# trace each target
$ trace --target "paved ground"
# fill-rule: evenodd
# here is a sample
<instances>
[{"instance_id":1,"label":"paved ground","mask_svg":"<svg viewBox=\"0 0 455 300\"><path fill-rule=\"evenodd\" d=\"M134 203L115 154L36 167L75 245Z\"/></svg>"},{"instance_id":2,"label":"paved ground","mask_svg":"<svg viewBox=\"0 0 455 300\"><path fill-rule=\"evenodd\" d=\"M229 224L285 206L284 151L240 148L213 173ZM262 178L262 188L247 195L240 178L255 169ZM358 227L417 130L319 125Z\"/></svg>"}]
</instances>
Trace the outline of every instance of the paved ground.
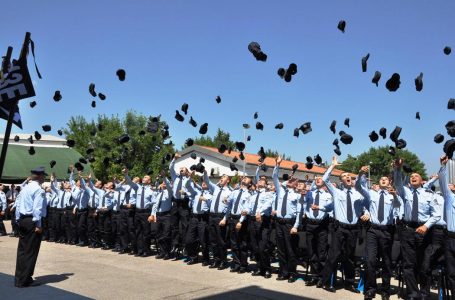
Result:
<instances>
[{"instance_id":1,"label":"paved ground","mask_svg":"<svg viewBox=\"0 0 455 300\"><path fill-rule=\"evenodd\" d=\"M20 289L13 287L17 243L18 239L9 237L0 237L0 299L158 299L298 299L363 299L363 295L356 295L340 289L335 295L313 287L305 287L301 279L292 285L286 282L276 282L275 276L268 280L254 277L249 274L233 274L226 270L222 271L212 270L199 265L189 266L180 261L176 262L157 260L153 258L137 258L112 252L45 242L42 243L34 278L44 284L38 287Z\"/></svg>"}]
</instances>

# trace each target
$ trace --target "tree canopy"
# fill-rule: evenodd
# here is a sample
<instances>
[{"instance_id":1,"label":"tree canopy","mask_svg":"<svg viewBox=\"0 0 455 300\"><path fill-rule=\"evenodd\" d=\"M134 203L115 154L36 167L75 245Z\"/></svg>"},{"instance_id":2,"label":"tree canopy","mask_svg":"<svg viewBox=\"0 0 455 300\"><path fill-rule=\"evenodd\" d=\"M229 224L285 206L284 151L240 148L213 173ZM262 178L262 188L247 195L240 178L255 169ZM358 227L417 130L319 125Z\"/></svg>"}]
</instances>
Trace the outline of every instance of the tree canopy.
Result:
<instances>
[{"instance_id":1,"label":"tree canopy","mask_svg":"<svg viewBox=\"0 0 455 300\"><path fill-rule=\"evenodd\" d=\"M226 147L230 147L235 148L235 142L230 139L230 135L229 133L222 130L222 129L218 128L216 135L214 137L206 136L200 136L193 139L195 145L196 144L202 146L210 147L214 147L217 148L222 144L226 145Z\"/></svg>"},{"instance_id":2,"label":"tree canopy","mask_svg":"<svg viewBox=\"0 0 455 300\"><path fill-rule=\"evenodd\" d=\"M366 165L370 166L370 174L372 182L377 182L380 177L389 175L392 171L391 164L395 158L401 158L407 164L412 168L413 172L419 173L423 178L427 177L425 166L423 162L413 153L405 149L397 150L395 157L391 156L388 152L390 146L385 146L376 148L372 147L367 151L357 156L353 156L349 155L338 168L347 172L358 173L361 167Z\"/></svg>"},{"instance_id":3,"label":"tree canopy","mask_svg":"<svg viewBox=\"0 0 455 300\"><path fill-rule=\"evenodd\" d=\"M121 175L122 168L126 166L129 170L130 176L142 176L145 174L157 174L164 166L168 164L174 152L174 147L170 139L167 124L158 118L148 117L129 110L122 120L117 114L109 117L105 115L99 115L97 120L88 121L82 116L71 117L64 131L67 139L73 139L75 142L75 149L87 158L92 160L91 165L95 176L99 179L104 180ZM121 144L119 138L126 133L130 138L128 142ZM87 155L87 149L94 149L93 153Z\"/></svg>"}]
</instances>

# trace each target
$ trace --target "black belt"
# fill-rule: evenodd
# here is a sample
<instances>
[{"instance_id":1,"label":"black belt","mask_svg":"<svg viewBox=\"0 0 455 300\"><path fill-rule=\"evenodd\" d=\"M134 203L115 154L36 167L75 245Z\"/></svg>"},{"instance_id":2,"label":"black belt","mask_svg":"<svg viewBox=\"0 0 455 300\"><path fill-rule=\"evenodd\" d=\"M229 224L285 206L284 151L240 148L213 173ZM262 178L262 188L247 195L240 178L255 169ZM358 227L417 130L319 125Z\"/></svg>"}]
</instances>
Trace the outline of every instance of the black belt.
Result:
<instances>
[{"instance_id":1,"label":"black belt","mask_svg":"<svg viewBox=\"0 0 455 300\"><path fill-rule=\"evenodd\" d=\"M452 232L448 231L447 233L447 237L453 239L455 239L455 232Z\"/></svg>"},{"instance_id":2,"label":"black belt","mask_svg":"<svg viewBox=\"0 0 455 300\"><path fill-rule=\"evenodd\" d=\"M407 227L413 228L415 229L425 224L423 223L415 222L403 221L403 225Z\"/></svg>"},{"instance_id":3,"label":"black belt","mask_svg":"<svg viewBox=\"0 0 455 300\"><path fill-rule=\"evenodd\" d=\"M225 214L223 213L210 213L211 218L212 217L215 217L224 218Z\"/></svg>"},{"instance_id":4,"label":"black belt","mask_svg":"<svg viewBox=\"0 0 455 300\"><path fill-rule=\"evenodd\" d=\"M166 211L168 212L156 212L156 216L161 216L159 217L164 216L171 214L170 213L170 211Z\"/></svg>"},{"instance_id":5,"label":"black belt","mask_svg":"<svg viewBox=\"0 0 455 300\"><path fill-rule=\"evenodd\" d=\"M171 201L173 202L180 203L184 201L189 201L189 198L187 197L180 199L178 199L174 197L173 196Z\"/></svg>"},{"instance_id":6,"label":"black belt","mask_svg":"<svg viewBox=\"0 0 455 300\"><path fill-rule=\"evenodd\" d=\"M120 214L120 211L114 211L113 209L112 214L118 215L116 214Z\"/></svg>"},{"instance_id":7,"label":"black belt","mask_svg":"<svg viewBox=\"0 0 455 300\"><path fill-rule=\"evenodd\" d=\"M317 219L305 218L304 221L305 222L308 224L315 225L319 225L324 224L328 222L328 219L327 218L321 219Z\"/></svg>"},{"instance_id":8,"label":"black belt","mask_svg":"<svg viewBox=\"0 0 455 300\"><path fill-rule=\"evenodd\" d=\"M349 224L343 223L338 221L337 223L336 221L336 225L344 229L356 229L358 228L358 224Z\"/></svg>"},{"instance_id":9,"label":"black belt","mask_svg":"<svg viewBox=\"0 0 455 300\"><path fill-rule=\"evenodd\" d=\"M387 231L393 230L394 226L392 225L380 225L371 223L369 224L370 228L378 230L382 230Z\"/></svg>"},{"instance_id":10,"label":"black belt","mask_svg":"<svg viewBox=\"0 0 455 300\"><path fill-rule=\"evenodd\" d=\"M88 211L88 208L85 208L81 209L77 209L77 212L84 212Z\"/></svg>"},{"instance_id":11,"label":"black belt","mask_svg":"<svg viewBox=\"0 0 455 300\"><path fill-rule=\"evenodd\" d=\"M294 224L296 219L294 218L278 218L277 216L276 220L278 223L283 224Z\"/></svg>"},{"instance_id":12,"label":"black belt","mask_svg":"<svg viewBox=\"0 0 455 300\"><path fill-rule=\"evenodd\" d=\"M26 214L28 215L22 214L20 214L20 219L28 218L32 218L34 216L31 214Z\"/></svg>"},{"instance_id":13,"label":"black belt","mask_svg":"<svg viewBox=\"0 0 455 300\"><path fill-rule=\"evenodd\" d=\"M150 208L145 208L147 209L136 209L136 212L142 213L145 212L150 212Z\"/></svg>"},{"instance_id":14,"label":"black belt","mask_svg":"<svg viewBox=\"0 0 455 300\"><path fill-rule=\"evenodd\" d=\"M239 220L241 217L241 215L230 215L230 218L234 220Z\"/></svg>"},{"instance_id":15,"label":"black belt","mask_svg":"<svg viewBox=\"0 0 455 300\"><path fill-rule=\"evenodd\" d=\"M208 213L202 213L200 214L194 214L192 215L193 217L199 219L197 220L206 219L210 216L209 215Z\"/></svg>"}]
</instances>

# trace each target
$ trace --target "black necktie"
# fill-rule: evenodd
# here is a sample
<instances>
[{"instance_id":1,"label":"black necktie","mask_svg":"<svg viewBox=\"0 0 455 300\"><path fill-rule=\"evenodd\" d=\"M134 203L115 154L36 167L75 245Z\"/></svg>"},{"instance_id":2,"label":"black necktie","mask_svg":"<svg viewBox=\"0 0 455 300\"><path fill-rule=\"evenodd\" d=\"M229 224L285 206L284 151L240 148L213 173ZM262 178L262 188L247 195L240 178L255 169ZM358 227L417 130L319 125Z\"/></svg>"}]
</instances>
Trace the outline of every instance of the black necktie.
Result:
<instances>
[{"instance_id":1,"label":"black necktie","mask_svg":"<svg viewBox=\"0 0 455 300\"><path fill-rule=\"evenodd\" d=\"M239 204L243 191L242 188L239 192L239 193L234 206L234 214L238 213L237 212L237 211Z\"/></svg>"},{"instance_id":2,"label":"black necktie","mask_svg":"<svg viewBox=\"0 0 455 300\"><path fill-rule=\"evenodd\" d=\"M411 221L414 222L418 222L418 199L417 190L414 189L413 194L413 201L411 217Z\"/></svg>"},{"instance_id":3,"label":"black necktie","mask_svg":"<svg viewBox=\"0 0 455 300\"><path fill-rule=\"evenodd\" d=\"M121 196L121 192L118 192L118 198L117 207L117 211L118 211L120 207L120 203L121 199L120 201Z\"/></svg>"},{"instance_id":4,"label":"black necktie","mask_svg":"<svg viewBox=\"0 0 455 300\"><path fill-rule=\"evenodd\" d=\"M379 200L378 211L378 219L380 223L382 223L384 219L384 191L379 192L381 193Z\"/></svg>"},{"instance_id":5,"label":"black necktie","mask_svg":"<svg viewBox=\"0 0 455 300\"><path fill-rule=\"evenodd\" d=\"M131 190L127 190L129 191L125 193L125 198L127 206L129 204L130 194L131 194Z\"/></svg>"},{"instance_id":6,"label":"black necktie","mask_svg":"<svg viewBox=\"0 0 455 300\"><path fill-rule=\"evenodd\" d=\"M289 190L288 192L287 188L282 201L281 212L281 217L284 218L285 218L287 211L287 201Z\"/></svg>"},{"instance_id":7,"label":"black necktie","mask_svg":"<svg viewBox=\"0 0 455 300\"><path fill-rule=\"evenodd\" d=\"M196 210L197 213L199 214L201 211L202 204L202 200L200 199L198 199L198 204ZM200 196L203 197L203 194Z\"/></svg>"},{"instance_id":8,"label":"black necktie","mask_svg":"<svg viewBox=\"0 0 455 300\"><path fill-rule=\"evenodd\" d=\"M347 191L347 219L350 224L353 220L352 203L350 193L351 195L351 191L349 188Z\"/></svg>"},{"instance_id":9,"label":"black necktie","mask_svg":"<svg viewBox=\"0 0 455 300\"><path fill-rule=\"evenodd\" d=\"M101 208L104 208L105 206L105 199L107 195L107 193L106 191L102 198Z\"/></svg>"},{"instance_id":10,"label":"black necktie","mask_svg":"<svg viewBox=\"0 0 455 300\"><path fill-rule=\"evenodd\" d=\"M145 186L142 186L141 200L140 203L140 209L144 209L145 203Z\"/></svg>"},{"instance_id":11,"label":"black necktie","mask_svg":"<svg viewBox=\"0 0 455 300\"><path fill-rule=\"evenodd\" d=\"M162 190L161 193L159 200L158 209L156 210L160 210L162 201L164 194L164 190Z\"/></svg>"},{"instance_id":12,"label":"black necktie","mask_svg":"<svg viewBox=\"0 0 455 300\"><path fill-rule=\"evenodd\" d=\"M91 207L94 208L95 206L95 199L96 193L94 192L92 196Z\"/></svg>"},{"instance_id":13,"label":"black necktie","mask_svg":"<svg viewBox=\"0 0 455 300\"><path fill-rule=\"evenodd\" d=\"M314 205L319 206L320 195L320 191L319 190L316 192L316 196L313 203ZM320 210L313 210L313 215L316 219L318 217L319 211Z\"/></svg>"},{"instance_id":14,"label":"black necktie","mask_svg":"<svg viewBox=\"0 0 455 300\"><path fill-rule=\"evenodd\" d=\"M177 199L181 199L181 194L180 192L182 188L183 182L182 178L183 179L181 176L178 177L179 181L177 187L177 193L176 191L177 197Z\"/></svg>"},{"instance_id":15,"label":"black necktie","mask_svg":"<svg viewBox=\"0 0 455 300\"><path fill-rule=\"evenodd\" d=\"M220 200L221 196L223 190L221 188L216 199L214 209L214 213L218 213L219 205Z\"/></svg>"},{"instance_id":16,"label":"black necktie","mask_svg":"<svg viewBox=\"0 0 455 300\"><path fill-rule=\"evenodd\" d=\"M257 195L257 197L256 197L254 206L253 211L253 215L256 215L257 205L258 207L258 201L260 196L260 192L258 192Z\"/></svg>"},{"instance_id":17,"label":"black necktie","mask_svg":"<svg viewBox=\"0 0 455 300\"><path fill-rule=\"evenodd\" d=\"M62 197L60 204L60 208L63 208L64 203L65 199L66 192L64 189Z\"/></svg>"}]
</instances>

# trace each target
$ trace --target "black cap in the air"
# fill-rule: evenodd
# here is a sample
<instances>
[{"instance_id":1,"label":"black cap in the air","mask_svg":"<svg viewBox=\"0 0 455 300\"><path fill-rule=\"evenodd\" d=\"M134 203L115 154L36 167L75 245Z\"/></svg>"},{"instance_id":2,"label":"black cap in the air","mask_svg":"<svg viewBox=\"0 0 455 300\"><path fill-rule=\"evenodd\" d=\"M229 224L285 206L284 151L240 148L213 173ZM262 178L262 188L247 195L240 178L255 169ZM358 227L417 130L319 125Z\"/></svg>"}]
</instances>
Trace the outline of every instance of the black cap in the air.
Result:
<instances>
[{"instance_id":1,"label":"black cap in the air","mask_svg":"<svg viewBox=\"0 0 455 300\"><path fill-rule=\"evenodd\" d=\"M382 139L386 139L387 131L387 129L383 127L379 130L379 135L382 137L384 138Z\"/></svg>"},{"instance_id":2,"label":"black cap in the air","mask_svg":"<svg viewBox=\"0 0 455 300\"><path fill-rule=\"evenodd\" d=\"M74 166L78 171L82 171L84 170L84 166L79 162L76 162L74 165Z\"/></svg>"},{"instance_id":3,"label":"black cap in the air","mask_svg":"<svg viewBox=\"0 0 455 300\"><path fill-rule=\"evenodd\" d=\"M239 157L242 161L245 160L245 157L243 152L240 152Z\"/></svg>"},{"instance_id":4,"label":"black cap in the air","mask_svg":"<svg viewBox=\"0 0 455 300\"><path fill-rule=\"evenodd\" d=\"M122 81L124 81L126 76L126 74L125 70L121 69L118 69L116 73L116 76L117 74L119 80Z\"/></svg>"},{"instance_id":5,"label":"black cap in the air","mask_svg":"<svg viewBox=\"0 0 455 300\"><path fill-rule=\"evenodd\" d=\"M337 149L334 149L334 151L339 157L341 154L341 152L339 148L335 148Z\"/></svg>"},{"instance_id":6,"label":"black cap in the air","mask_svg":"<svg viewBox=\"0 0 455 300\"><path fill-rule=\"evenodd\" d=\"M443 149L446 154L450 160L453 156L453 152L455 151L455 139L451 139L447 141L446 142Z\"/></svg>"},{"instance_id":7,"label":"black cap in the air","mask_svg":"<svg viewBox=\"0 0 455 300\"><path fill-rule=\"evenodd\" d=\"M262 123L261 122L257 122L256 125L256 129L259 130L263 130L264 127Z\"/></svg>"},{"instance_id":8,"label":"black cap in the air","mask_svg":"<svg viewBox=\"0 0 455 300\"><path fill-rule=\"evenodd\" d=\"M346 118L344 122L344 125L348 127L349 129L350 125L350 119L348 118Z\"/></svg>"},{"instance_id":9,"label":"black cap in the air","mask_svg":"<svg viewBox=\"0 0 455 300\"><path fill-rule=\"evenodd\" d=\"M227 146L225 144L221 144L218 148L218 152L220 153L224 153L227 149Z\"/></svg>"},{"instance_id":10,"label":"black cap in the air","mask_svg":"<svg viewBox=\"0 0 455 300\"><path fill-rule=\"evenodd\" d=\"M221 102L221 97L218 95L215 100L216 100L216 101L219 105Z\"/></svg>"},{"instance_id":11,"label":"black cap in the air","mask_svg":"<svg viewBox=\"0 0 455 300\"><path fill-rule=\"evenodd\" d=\"M61 136L63 135L63 131L60 129L58 130L57 131L58 135Z\"/></svg>"},{"instance_id":12,"label":"black cap in the air","mask_svg":"<svg viewBox=\"0 0 455 300\"><path fill-rule=\"evenodd\" d=\"M342 143L347 144L351 144L353 140L353 137L350 135L346 133L345 132L342 136L341 134L340 140Z\"/></svg>"},{"instance_id":13,"label":"black cap in the air","mask_svg":"<svg viewBox=\"0 0 455 300\"><path fill-rule=\"evenodd\" d=\"M175 119L179 121L179 122L183 122L184 121L184 117L182 116L178 110L176 110Z\"/></svg>"},{"instance_id":14,"label":"black cap in the air","mask_svg":"<svg viewBox=\"0 0 455 300\"><path fill-rule=\"evenodd\" d=\"M244 151L245 147L245 144L242 142L236 142L235 145L239 152L240 150L240 152Z\"/></svg>"},{"instance_id":15,"label":"black cap in the air","mask_svg":"<svg viewBox=\"0 0 455 300\"><path fill-rule=\"evenodd\" d=\"M189 125L190 123L193 127L197 127L197 122L192 118L194 117L190 117L190 118Z\"/></svg>"},{"instance_id":16,"label":"black cap in the air","mask_svg":"<svg viewBox=\"0 0 455 300\"><path fill-rule=\"evenodd\" d=\"M32 144L34 143L33 137L31 134L28 139L27 139L31 145Z\"/></svg>"},{"instance_id":17,"label":"black cap in the air","mask_svg":"<svg viewBox=\"0 0 455 300\"><path fill-rule=\"evenodd\" d=\"M181 107L181 109L184 113L186 116L188 111L189 105L187 103L184 103Z\"/></svg>"},{"instance_id":18,"label":"black cap in the air","mask_svg":"<svg viewBox=\"0 0 455 300\"><path fill-rule=\"evenodd\" d=\"M454 98L450 98L448 102L447 108L453 110L451 109L455 109L455 100Z\"/></svg>"},{"instance_id":19,"label":"black cap in the air","mask_svg":"<svg viewBox=\"0 0 455 300\"><path fill-rule=\"evenodd\" d=\"M403 139L398 139L395 143L396 148L399 149L403 149L407 146L407 142Z\"/></svg>"},{"instance_id":20,"label":"black cap in the air","mask_svg":"<svg viewBox=\"0 0 455 300\"><path fill-rule=\"evenodd\" d=\"M122 135L118 138L118 142L121 144L123 144L129 142L130 138L128 134L124 134Z\"/></svg>"},{"instance_id":21,"label":"black cap in the air","mask_svg":"<svg viewBox=\"0 0 455 300\"><path fill-rule=\"evenodd\" d=\"M238 157L236 155L232 160L233 163L236 163L238 161Z\"/></svg>"},{"instance_id":22,"label":"black cap in the air","mask_svg":"<svg viewBox=\"0 0 455 300\"><path fill-rule=\"evenodd\" d=\"M256 59L256 60L265 62L267 60L267 56L261 49L260 45L256 42L252 42L248 44L248 49L253 55Z\"/></svg>"},{"instance_id":23,"label":"black cap in the air","mask_svg":"<svg viewBox=\"0 0 455 300\"><path fill-rule=\"evenodd\" d=\"M404 172L408 173L412 173L413 171L412 167L408 164L406 163L404 163L402 167Z\"/></svg>"},{"instance_id":24,"label":"black cap in the air","mask_svg":"<svg viewBox=\"0 0 455 300\"><path fill-rule=\"evenodd\" d=\"M446 46L443 50L444 54L449 55L451 52L451 47Z\"/></svg>"},{"instance_id":25,"label":"black cap in the air","mask_svg":"<svg viewBox=\"0 0 455 300\"><path fill-rule=\"evenodd\" d=\"M284 128L284 124L282 123L280 123L276 125L275 128L276 129L280 129L280 130Z\"/></svg>"},{"instance_id":26,"label":"black cap in the air","mask_svg":"<svg viewBox=\"0 0 455 300\"><path fill-rule=\"evenodd\" d=\"M367 70L367 62L370 56L370 55L368 52L367 55L362 58L361 62L362 68L362 72L366 72Z\"/></svg>"},{"instance_id":27,"label":"black cap in the air","mask_svg":"<svg viewBox=\"0 0 455 300\"><path fill-rule=\"evenodd\" d=\"M106 98L106 96L102 93L98 93L98 95L99 99L104 101Z\"/></svg>"},{"instance_id":28,"label":"black cap in the air","mask_svg":"<svg viewBox=\"0 0 455 300\"><path fill-rule=\"evenodd\" d=\"M61 92L58 90L56 91L55 92L53 98L55 102L59 102L62 98Z\"/></svg>"},{"instance_id":29,"label":"black cap in the air","mask_svg":"<svg viewBox=\"0 0 455 300\"><path fill-rule=\"evenodd\" d=\"M336 132L336 122L337 124L336 120L333 120L331 123L330 127L329 127L330 129L333 133L334 135Z\"/></svg>"},{"instance_id":30,"label":"black cap in the air","mask_svg":"<svg viewBox=\"0 0 455 300\"><path fill-rule=\"evenodd\" d=\"M372 142L376 142L379 138L378 134L374 131L372 131L369 135L369 137Z\"/></svg>"},{"instance_id":31,"label":"black cap in the air","mask_svg":"<svg viewBox=\"0 0 455 300\"><path fill-rule=\"evenodd\" d=\"M40 140L42 136L41 135L37 130L36 132L35 130L34 135L35 140Z\"/></svg>"},{"instance_id":32,"label":"black cap in the air","mask_svg":"<svg viewBox=\"0 0 455 300\"><path fill-rule=\"evenodd\" d=\"M191 153L190 157L195 160L196 158L197 160L197 156L195 152Z\"/></svg>"},{"instance_id":33,"label":"black cap in the air","mask_svg":"<svg viewBox=\"0 0 455 300\"><path fill-rule=\"evenodd\" d=\"M95 90L95 85L94 83L90 83L89 88L89 93L94 97L98 96L97 95L96 91Z\"/></svg>"},{"instance_id":34,"label":"black cap in the air","mask_svg":"<svg viewBox=\"0 0 455 300\"><path fill-rule=\"evenodd\" d=\"M83 164L87 164L88 163L86 159L84 157L80 157L82 158L79 158L79 162Z\"/></svg>"},{"instance_id":35,"label":"black cap in the air","mask_svg":"<svg viewBox=\"0 0 455 300\"><path fill-rule=\"evenodd\" d=\"M31 101L29 104L31 108L34 108L36 105L36 101Z\"/></svg>"},{"instance_id":36,"label":"black cap in the air","mask_svg":"<svg viewBox=\"0 0 455 300\"><path fill-rule=\"evenodd\" d=\"M69 147L74 147L75 145L75 141L71 139L69 139L66 141L66 145Z\"/></svg>"},{"instance_id":37,"label":"black cap in the air","mask_svg":"<svg viewBox=\"0 0 455 300\"><path fill-rule=\"evenodd\" d=\"M253 118L256 119L258 118L258 112L255 112Z\"/></svg>"},{"instance_id":38,"label":"black cap in the air","mask_svg":"<svg viewBox=\"0 0 455 300\"><path fill-rule=\"evenodd\" d=\"M199 131L200 134L206 134L208 130L208 123L205 123L201 125Z\"/></svg>"},{"instance_id":39,"label":"black cap in the air","mask_svg":"<svg viewBox=\"0 0 455 300\"><path fill-rule=\"evenodd\" d=\"M52 168L56 165L56 161L55 160L51 160L50 163L50 167Z\"/></svg>"},{"instance_id":40,"label":"black cap in the air","mask_svg":"<svg viewBox=\"0 0 455 300\"><path fill-rule=\"evenodd\" d=\"M421 119L420 114L420 112L416 112L416 114L415 118L419 120Z\"/></svg>"},{"instance_id":41,"label":"black cap in the air","mask_svg":"<svg viewBox=\"0 0 455 300\"><path fill-rule=\"evenodd\" d=\"M299 128L295 128L294 131L293 135L298 138L299 137L299 133L300 129Z\"/></svg>"},{"instance_id":42,"label":"black cap in the air","mask_svg":"<svg viewBox=\"0 0 455 300\"><path fill-rule=\"evenodd\" d=\"M392 133L389 135L391 136L389 136L392 141L395 142L397 141L401 132L402 128L398 126L396 126Z\"/></svg>"},{"instance_id":43,"label":"black cap in the air","mask_svg":"<svg viewBox=\"0 0 455 300\"><path fill-rule=\"evenodd\" d=\"M374 83L377 87L378 85L378 84L381 78L381 74L382 76L381 72L377 71L375 71L375 73L372 79L372 83Z\"/></svg>"},{"instance_id":44,"label":"black cap in the air","mask_svg":"<svg viewBox=\"0 0 455 300\"><path fill-rule=\"evenodd\" d=\"M392 146L390 146L388 152L390 155L394 156L396 153L396 151L394 147Z\"/></svg>"},{"instance_id":45,"label":"black cap in the air","mask_svg":"<svg viewBox=\"0 0 455 300\"><path fill-rule=\"evenodd\" d=\"M345 32L346 22L345 20L340 20L337 26L337 27L340 31L344 33Z\"/></svg>"},{"instance_id":46,"label":"black cap in the air","mask_svg":"<svg viewBox=\"0 0 455 300\"><path fill-rule=\"evenodd\" d=\"M238 171L238 169L235 164L236 163L231 162L230 165L230 170L233 171Z\"/></svg>"},{"instance_id":47,"label":"black cap in the air","mask_svg":"<svg viewBox=\"0 0 455 300\"><path fill-rule=\"evenodd\" d=\"M35 154L35 150L33 146L30 146L28 151L30 155L34 155Z\"/></svg>"},{"instance_id":48,"label":"black cap in the air","mask_svg":"<svg viewBox=\"0 0 455 300\"><path fill-rule=\"evenodd\" d=\"M452 137L455 137L455 120L450 120L452 121L447 122L445 126L447 130L447 134Z\"/></svg>"},{"instance_id":49,"label":"black cap in the air","mask_svg":"<svg viewBox=\"0 0 455 300\"><path fill-rule=\"evenodd\" d=\"M51 126L47 124L45 125L43 125L42 128L44 132L48 132L51 131Z\"/></svg>"},{"instance_id":50,"label":"black cap in the air","mask_svg":"<svg viewBox=\"0 0 455 300\"><path fill-rule=\"evenodd\" d=\"M317 162L315 163L319 165L322 164L322 159L320 155L318 154L314 157L314 161Z\"/></svg>"},{"instance_id":51,"label":"black cap in the air","mask_svg":"<svg viewBox=\"0 0 455 300\"><path fill-rule=\"evenodd\" d=\"M303 134L307 134L312 131L311 122L307 122L303 124L302 124L299 129L301 130Z\"/></svg>"},{"instance_id":52,"label":"black cap in the air","mask_svg":"<svg viewBox=\"0 0 455 300\"><path fill-rule=\"evenodd\" d=\"M434 142L440 144L438 143L442 143L444 140L444 136L441 134L436 134L434 138Z\"/></svg>"},{"instance_id":53,"label":"black cap in the air","mask_svg":"<svg viewBox=\"0 0 455 300\"><path fill-rule=\"evenodd\" d=\"M194 144L194 140L190 138L188 138L185 143L188 147L190 147Z\"/></svg>"},{"instance_id":54,"label":"black cap in the air","mask_svg":"<svg viewBox=\"0 0 455 300\"><path fill-rule=\"evenodd\" d=\"M247 137L247 141L251 141L251 136L249 134Z\"/></svg>"},{"instance_id":55,"label":"black cap in the air","mask_svg":"<svg viewBox=\"0 0 455 300\"><path fill-rule=\"evenodd\" d=\"M88 155L94 152L94 148L89 148L86 150L86 154Z\"/></svg>"},{"instance_id":56,"label":"black cap in the air","mask_svg":"<svg viewBox=\"0 0 455 300\"><path fill-rule=\"evenodd\" d=\"M292 167L292 171L295 172L296 172L298 168L298 164L294 164Z\"/></svg>"},{"instance_id":57,"label":"black cap in the air","mask_svg":"<svg viewBox=\"0 0 455 300\"><path fill-rule=\"evenodd\" d=\"M20 139L18 135L17 134L14 138L15 143L16 142L19 142Z\"/></svg>"},{"instance_id":58,"label":"black cap in the air","mask_svg":"<svg viewBox=\"0 0 455 300\"><path fill-rule=\"evenodd\" d=\"M400 76L398 73L394 73L391 77L386 83L386 87L390 92L394 92L398 90L400 86L401 82L400 80Z\"/></svg>"},{"instance_id":59,"label":"black cap in the air","mask_svg":"<svg viewBox=\"0 0 455 300\"><path fill-rule=\"evenodd\" d=\"M91 107L94 108L96 108L96 102L94 99L91 103Z\"/></svg>"},{"instance_id":60,"label":"black cap in the air","mask_svg":"<svg viewBox=\"0 0 455 300\"><path fill-rule=\"evenodd\" d=\"M416 91L420 92L421 90L422 92L423 86L423 73L421 72L418 77L415 78L415 83Z\"/></svg>"}]
</instances>

